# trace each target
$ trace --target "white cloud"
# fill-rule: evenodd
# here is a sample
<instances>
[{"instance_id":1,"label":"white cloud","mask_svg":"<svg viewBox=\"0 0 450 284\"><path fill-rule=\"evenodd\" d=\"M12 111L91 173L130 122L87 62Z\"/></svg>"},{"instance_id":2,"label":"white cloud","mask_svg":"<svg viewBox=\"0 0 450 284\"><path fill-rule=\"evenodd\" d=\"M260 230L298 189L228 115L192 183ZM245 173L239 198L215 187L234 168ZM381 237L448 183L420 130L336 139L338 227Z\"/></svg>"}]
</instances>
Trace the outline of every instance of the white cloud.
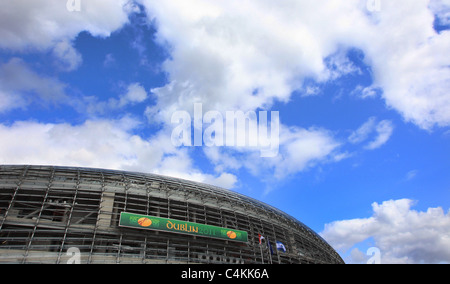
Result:
<instances>
[{"instance_id":1,"label":"white cloud","mask_svg":"<svg viewBox=\"0 0 450 284\"><path fill-rule=\"evenodd\" d=\"M225 148L221 147L204 147L203 150L206 156L213 165L215 165L215 172L221 172L227 170L238 170L242 168L243 164L238 157L238 155L233 155L227 152Z\"/></svg>"},{"instance_id":2,"label":"white cloud","mask_svg":"<svg viewBox=\"0 0 450 284\"><path fill-rule=\"evenodd\" d=\"M174 155L168 155L162 158L156 169L152 169L152 173L175 177L192 181L199 182L224 188L229 189L234 188L237 184L237 177L234 175L226 172L216 173L216 175L203 173L199 170L196 170L193 164L186 151L181 151Z\"/></svg>"},{"instance_id":3,"label":"white cloud","mask_svg":"<svg viewBox=\"0 0 450 284\"><path fill-rule=\"evenodd\" d=\"M373 96L373 90L379 90L388 105L401 113L405 118L424 128L450 125L450 59L448 55L450 44L450 32L436 33L433 29L434 13L441 19L446 17L442 7L448 4L448 0L433 1L421 0L382 1L381 11L374 13L368 12L365 0L330 1L288 0L275 1L263 0L233 1L218 0L164 1L137 0L145 6L149 17L157 26L157 41L169 49L170 57L163 66L170 82L164 87L152 90L157 100L156 106L149 107L146 113L152 121L156 119L168 125L174 110L190 110L195 102L203 102L204 111L213 110L223 111L240 109L245 111L271 107L274 101L288 102L293 91L305 88L303 80L308 77L321 83L361 71L345 56L349 48L361 49L365 56L365 62L373 69L374 85L364 89L363 96ZM106 37L128 22L128 14L138 10L128 0L112 1L96 0L82 1L82 12L68 12L65 1L53 0L17 0L4 3L0 15L0 48L18 51L33 49L51 51L64 65L67 70L73 70L81 64L80 54L71 46L72 40L83 30L95 36ZM221 161L227 151L208 155L218 169L238 169L237 160L256 173L260 164L265 169L271 169L277 178L307 169L312 165L329 160L340 160L347 155L335 152L339 145L330 133L321 129L284 128L279 156L266 163L255 163L254 152L236 150L241 156L226 155L230 158ZM31 104L25 93L33 90L41 100L58 101L65 97L63 84L56 80L39 76L19 60L14 59L0 68L8 75L21 73L32 80L22 80L17 75L13 81L3 80L0 89L0 111L23 107ZM349 138L353 144L373 139L366 144L366 149L376 149L386 143L394 132L391 121L374 122L370 120ZM101 103L95 97L82 103L93 113L145 101L148 93L137 83L121 96ZM180 149L172 149L176 156L161 154L156 169L177 169L178 174L190 165L188 152ZM52 141L43 125L37 124L32 129L39 129L42 139ZM81 127L66 125L67 130L88 131L92 125L87 122ZM306 95L319 94L320 90L306 87ZM125 145L115 150L123 151L125 156L133 152ZM128 131L116 129L122 136L130 138ZM233 176L223 176L222 180L233 183ZM173 156L187 163L175 164ZM135 142L144 142L141 138L135 136ZM88 161L92 149L85 152ZM6 130L23 129L17 126ZM10 82L23 83L21 87Z\"/></svg>"},{"instance_id":4,"label":"white cloud","mask_svg":"<svg viewBox=\"0 0 450 284\"><path fill-rule=\"evenodd\" d=\"M274 100L288 101L292 91L302 86L301 78L312 76L319 78L337 77L340 72L349 72L351 68L343 58L336 56L330 59L331 71L326 68L325 58L336 54L334 34L339 34L347 24L346 17L352 18L355 14L344 15L341 11L346 11L352 6L337 7L333 5L311 4L304 1L285 1L281 4L269 1L247 1L243 3L230 1L192 1L188 4L181 1L142 1L151 16L155 18L158 26L158 38L161 43L166 43L171 51L171 58L163 66L170 76L171 83L162 88L154 90L159 100L153 112L160 114L163 121L167 121L173 108L187 109L195 101L201 101L207 109L226 110L241 109L245 111L271 105ZM342 24L336 24L333 33L323 25L321 17L329 19L338 18Z\"/></svg>"},{"instance_id":5,"label":"white cloud","mask_svg":"<svg viewBox=\"0 0 450 284\"><path fill-rule=\"evenodd\" d=\"M358 144L364 142L370 137L372 133L376 132L377 136L370 142L364 147L365 149L372 150L379 148L383 145L389 140L393 133L394 127L392 122L388 120L384 120L377 123L376 117L372 117L359 128L350 135L348 139L350 143L354 144Z\"/></svg>"},{"instance_id":6,"label":"white cloud","mask_svg":"<svg viewBox=\"0 0 450 284\"><path fill-rule=\"evenodd\" d=\"M385 144L389 140L393 133L394 128L392 122L387 120L382 120L376 127L377 137L366 146L366 149L373 150L379 148Z\"/></svg>"},{"instance_id":7,"label":"white cloud","mask_svg":"<svg viewBox=\"0 0 450 284\"><path fill-rule=\"evenodd\" d=\"M325 61L327 68L322 76L321 80L326 81L331 80L335 80L345 75L357 73L355 74L360 74L363 72L359 68L352 63L347 56L346 50L339 50L334 54L325 59Z\"/></svg>"},{"instance_id":8,"label":"white cloud","mask_svg":"<svg viewBox=\"0 0 450 284\"><path fill-rule=\"evenodd\" d=\"M372 98L376 98L381 91L378 87L374 86L364 87L360 85L358 85L351 93L351 95L355 95L358 96L363 99Z\"/></svg>"},{"instance_id":9,"label":"white cloud","mask_svg":"<svg viewBox=\"0 0 450 284\"><path fill-rule=\"evenodd\" d=\"M219 177L205 180L205 182L210 184L225 188L234 188L236 185L238 181L237 177L235 175L228 173L222 173Z\"/></svg>"},{"instance_id":10,"label":"white cloud","mask_svg":"<svg viewBox=\"0 0 450 284\"><path fill-rule=\"evenodd\" d=\"M406 174L405 181L410 181L414 179L419 174L419 170L412 170L410 171Z\"/></svg>"},{"instance_id":11,"label":"white cloud","mask_svg":"<svg viewBox=\"0 0 450 284\"><path fill-rule=\"evenodd\" d=\"M72 47L72 44L66 40L62 40L62 41L57 43L54 48L53 52L55 56L55 57L59 59L59 67L64 70L67 71L72 71L77 69L82 63L82 57L80 53Z\"/></svg>"},{"instance_id":12,"label":"white cloud","mask_svg":"<svg viewBox=\"0 0 450 284\"><path fill-rule=\"evenodd\" d=\"M172 145L169 134L159 133L148 140L132 133L140 127L140 122L128 117L117 120L90 120L80 125L60 124L46 124L25 121L17 122L10 126L0 124L0 164L36 164L89 167L159 173L181 178L218 185L231 188L236 184L237 178L231 174L225 172L219 175L206 174L195 168L187 150L175 149Z\"/></svg>"},{"instance_id":13,"label":"white cloud","mask_svg":"<svg viewBox=\"0 0 450 284\"><path fill-rule=\"evenodd\" d=\"M15 109L23 108L28 105L28 103L25 99L25 98L19 95L13 95L9 92L5 92L5 91L0 89L0 113L9 111Z\"/></svg>"},{"instance_id":14,"label":"white cloud","mask_svg":"<svg viewBox=\"0 0 450 284\"><path fill-rule=\"evenodd\" d=\"M376 203L372 204L373 216L369 218L357 219L338 221L326 225L324 230L321 234L335 249L346 251L358 244L371 238L375 241L375 246L380 249L382 263L433 263L450 262L450 212L445 213L442 208L429 208L425 213L411 209L416 202L408 199L386 201L381 204Z\"/></svg>"},{"instance_id":15,"label":"white cloud","mask_svg":"<svg viewBox=\"0 0 450 284\"><path fill-rule=\"evenodd\" d=\"M439 34L433 29L434 17L433 12L428 8L429 2L424 0L412 2L403 0L401 1L383 1L377 24L369 29L368 33L372 35L364 40L372 39L372 43L367 42L364 50L373 68L375 85L383 89L383 96L389 106L400 112L406 120L412 122L425 129L429 129L435 126L450 126L450 96L448 92L450 88L450 59L446 54L450 47L450 31L444 31Z\"/></svg>"},{"instance_id":16,"label":"white cloud","mask_svg":"<svg viewBox=\"0 0 450 284\"><path fill-rule=\"evenodd\" d=\"M127 86L125 91L117 98L112 97L105 101L99 101L98 97L92 96L86 96L81 99L78 104L81 109L91 115L102 114L112 111L122 109L128 106L137 104L142 103L148 98L148 94L144 87L139 83L132 83Z\"/></svg>"},{"instance_id":17,"label":"white cloud","mask_svg":"<svg viewBox=\"0 0 450 284\"><path fill-rule=\"evenodd\" d=\"M52 51L56 59L60 61L57 65L64 70L69 71L75 70L81 63L81 55L72 47L71 42L81 32L86 31L94 36L107 37L114 31L120 28L128 22L128 13L133 12L133 6L129 0L108 1L98 0L81 1L81 12L71 12L67 9L65 0L16 0L14 1L3 1L0 13L0 48L19 52L36 51Z\"/></svg>"},{"instance_id":18,"label":"white cloud","mask_svg":"<svg viewBox=\"0 0 450 284\"><path fill-rule=\"evenodd\" d=\"M113 54L112 53L108 53L105 57L103 64L104 67L109 67L113 66L116 62L116 60Z\"/></svg>"},{"instance_id":19,"label":"white cloud","mask_svg":"<svg viewBox=\"0 0 450 284\"><path fill-rule=\"evenodd\" d=\"M51 104L68 103L68 97L65 92L66 85L54 78L41 76L31 69L22 59L16 58L12 58L6 63L0 65L0 95L2 99L0 103L0 111L9 111L18 108L24 108L32 103Z\"/></svg>"},{"instance_id":20,"label":"white cloud","mask_svg":"<svg viewBox=\"0 0 450 284\"><path fill-rule=\"evenodd\" d=\"M376 117L372 117L359 128L351 134L348 141L354 144L360 143L366 140L368 137L373 131L376 126Z\"/></svg>"},{"instance_id":21,"label":"white cloud","mask_svg":"<svg viewBox=\"0 0 450 284\"><path fill-rule=\"evenodd\" d=\"M430 3L430 8L434 13L437 17L439 24L444 25L450 25L450 0L431 0Z\"/></svg>"},{"instance_id":22,"label":"white cloud","mask_svg":"<svg viewBox=\"0 0 450 284\"><path fill-rule=\"evenodd\" d=\"M305 129L291 128L282 130L280 139L282 145L280 150L281 154L278 158L280 158L269 162L275 169L274 173L276 178L282 178L288 175L300 172L319 162L326 161L327 158L331 157L334 152L340 145L327 130L319 129Z\"/></svg>"},{"instance_id":23,"label":"white cloud","mask_svg":"<svg viewBox=\"0 0 450 284\"><path fill-rule=\"evenodd\" d=\"M302 88L303 79L307 77L322 82L358 71L343 54L349 48L361 49L365 55L365 61L373 70L374 84L366 89L366 96L374 93L368 91L379 89L388 106L397 110L408 120L423 128L450 125L450 58L447 53L450 48L450 32L446 31L437 34L433 28L434 15L442 16L437 7L442 7L447 1L439 1L429 9L429 0L416 0L381 1L381 11L373 13L367 10L367 1L358 0L338 1L319 0L247 1L243 2L198 0L192 1L157 1L141 0L147 9L150 18L158 24L158 42L167 46L171 52L171 58L165 62L164 69L169 75L170 82L167 86L154 90L159 103L147 111L163 121L168 121L174 109L187 109L196 101L202 102L208 109L227 110L241 109L253 110L259 107L270 107L275 100L287 102L292 92Z\"/></svg>"},{"instance_id":24,"label":"white cloud","mask_svg":"<svg viewBox=\"0 0 450 284\"><path fill-rule=\"evenodd\" d=\"M339 153L338 150L341 144L337 142L331 133L323 129L304 129L294 127L290 128L281 125L280 138L280 146L279 153L276 157L270 158L263 158L257 148L206 147L204 151L205 155L215 167L216 171L247 169L252 174L268 181L282 180L289 176L302 172L318 164L329 162L335 162L343 159L346 154Z\"/></svg>"},{"instance_id":25,"label":"white cloud","mask_svg":"<svg viewBox=\"0 0 450 284\"><path fill-rule=\"evenodd\" d=\"M119 105L124 106L131 103L131 104L136 103L140 103L144 102L147 98L148 96L146 90L138 83L134 83L129 85L127 89L127 93L123 96L121 97Z\"/></svg>"},{"instance_id":26,"label":"white cloud","mask_svg":"<svg viewBox=\"0 0 450 284\"><path fill-rule=\"evenodd\" d=\"M2 2L2 8L0 12L0 48L4 48L18 50L22 50L30 48L43 49L50 48L62 40L72 39L83 31L87 31L96 36L109 36L111 32L118 29L128 22L128 0L111 1L97 0L81 1L82 8L82 12L69 12L66 6L67 1L55 0L36 0L32 1L22 0Z\"/></svg>"}]
</instances>

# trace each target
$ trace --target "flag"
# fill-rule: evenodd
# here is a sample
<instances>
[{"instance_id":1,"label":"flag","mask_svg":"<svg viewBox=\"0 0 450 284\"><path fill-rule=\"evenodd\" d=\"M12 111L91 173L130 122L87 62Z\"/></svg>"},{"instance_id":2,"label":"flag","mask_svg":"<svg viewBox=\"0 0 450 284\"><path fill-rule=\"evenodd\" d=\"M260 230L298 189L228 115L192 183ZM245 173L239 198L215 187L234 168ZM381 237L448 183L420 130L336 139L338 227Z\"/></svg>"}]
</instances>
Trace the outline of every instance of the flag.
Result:
<instances>
[{"instance_id":1,"label":"flag","mask_svg":"<svg viewBox=\"0 0 450 284\"><path fill-rule=\"evenodd\" d=\"M269 240L269 238L267 242L268 244L268 245L271 255L275 254L274 253L271 245Z\"/></svg>"},{"instance_id":2,"label":"flag","mask_svg":"<svg viewBox=\"0 0 450 284\"><path fill-rule=\"evenodd\" d=\"M262 235L258 234L259 238L259 244L262 244L262 240L264 240L264 237Z\"/></svg>"},{"instance_id":3,"label":"flag","mask_svg":"<svg viewBox=\"0 0 450 284\"><path fill-rule=\"evenodd\" d=\"M281 251L285 253L286 252L286 248L283 243L282 243L278 241L276 243L277 250Z\"/></svg>"}]
</instances>

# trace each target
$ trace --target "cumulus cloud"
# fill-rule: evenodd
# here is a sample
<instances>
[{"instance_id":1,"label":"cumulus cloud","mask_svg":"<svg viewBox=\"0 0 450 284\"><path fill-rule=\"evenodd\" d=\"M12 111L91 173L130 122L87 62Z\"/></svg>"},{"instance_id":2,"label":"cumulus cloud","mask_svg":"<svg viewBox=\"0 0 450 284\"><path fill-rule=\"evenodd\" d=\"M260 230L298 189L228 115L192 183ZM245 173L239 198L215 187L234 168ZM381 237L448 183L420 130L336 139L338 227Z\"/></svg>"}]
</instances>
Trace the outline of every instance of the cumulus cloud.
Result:
<instances>
[{"instance_id":1,"label":"cumulus cloud","mask_svg":"<svg viewBox=\"0 0 450 284\"><path fill-rule=\"evenodd\" d=\"M293 127L289 128L282 125L280 133L280 146L279 153L276 157L268 158L263 158L257 148L246 148L206 147L204 151L207 158L214 164L217 171L230 170L237 170L244 168L254 175L264 178L270 177L271 179L282 180L290 176L306 170L316 165L323 163L336 161L343 154L338 151L341 145L328 130L314 128L306 129Z\"/></svg>"},{"instance_id":2,"label":"cumulus cloud","mask_svg":"<svg viewBox=\"0 0 450 284\"><path fill-rule=\"evenodd\" d=\"M342 8L328 3L313 4L302 1L285 1L275 3L270 1L247 1L243 2L223 1L192 1L188 3L180 1L148 1L142 0L149 14L157 23L159 41L171 49L171 58L163 65L169 76L170 82L167 86L154 90L158 98L158 105L153 108L153 113L160 114L162 120L167 122L170 112L175 108L187 109L193 101L203 102L206 108L220 110L253 110L259 107L270 107L274 101L288 102L292 91L302 86L302 77L315 76L319 81L338 77L340 73L353 71L350 64L338 53L334 33L348 32L344 28L353 17L360 17L355 13L346 13L352 6L344 3ZM322 24L325 19L339 19L341 24L335 24L333 33Z\"/></svg>"},{"instance_id":3,"label":"cumulus cloud","mask_svg":"<svg viewBox=\"0 0 450 284\"><path fill-rule=\"evenodd\" d=\"M107 100L103 101L99 100L97 96L85 96L81 98L78 104L82 109L88 111L86 112L92 115L108 113L110 111L119 110L129 106L132 106L146 101L148 97L148 94L144 87L139 83L132 83L127 86L125 91L116 98L111 97Z\"/></svg>"},{"instance_id":4,"label":"cumulus cloud","mask_svg":"<svg viewBox=\"0 0 450 284\"><path fill-rule=\"evenodd\" d=\"M0 112L3 112L18 108L25 108L32 103L51 104L57 104L69 101L66 93L65 92L66 85L57 79L40 75L34 71L20 58L12 58L6 63L0 65L0 96L2 99L0 102Z\"/></svg>"},{"instance_id":5,"label":"cumulus cloud","mask_svg":"<svg viewBox=\"0 0 450 284\"><path fill-rule=\"evenodd\" d=\"M444 54L450 47L450 31L444 31L438 34L434 29L435 13L429 7L429 1L421 1L383 1L381 10L379 14L377 24L368 30L372 35L372 42L366 44L364 50L373 69L375 85L383 88L383 97L388 105L401 113L406 120L412 122L425 129L429 129L435 126L450 126L450 97L448 91L450 87L450 58Z\"/></svg>"},{"instance_id":6,"label":"cumulus cloud","mask_svg":"<svg viewBox=\"0 0 450 284\"><path fill-rule=\"evenodd\" d=\"M430 3L430 8L434 13L437 17L437 20L440 25L442 25L446 26L450 25L450 1L448 0L431 0Z\"/></svg>"},{"instance_id":7,"label":"cumulus cloud","mask_svg":"<svg viewBox=\"0 0 450 284\"><path fill-rule=\"evenodd\" d=\"M321 83L336 80L348 74L361 74L361 70L347 58L347 51L354 48L361 50L365 57L365 63L373 69L373 85L360 87L364 97L374 97L377 93L386 101L387 105L400 112L405 118L423 128L429 128L435 125L450 125L448 85L449 80L446 32L436 33L433 28L434 12L427 7L427 1L420 0L412 5L404 0L389 3L382 1L380 12L372 13L367 9L367 1L259 1L180 1L156 1L141 0L150 18L157 25L157 41L170 51L170 58L162 65L168 76L169 82L166 86L151 90L158 102L146 111L149 118L168 124L174 111L181 110L192 112L194 102L201 102L205 111L217 110L222 112L239 109L245 111L261 108L269 110L275 101L288 102L294 90L305 90L306 95L321 94L317 86L313 89L304 83L306 79ZM350 154L338 152L340 144L327 130L290 128L282 125L279 155L273 159L261 159L258 153L249 149L205 148L206 157L214 164L216 171L246 169L258 176L269 175L281 179L324 162L341 160ZM363 143L366 150L376 150L387 143L393 134L394 126L391 121L371 118L348 139L353 144Z\"/></svg>"},{"instance_id":8,"label":"cumulus cloud","mask_svg":"<svg viewBox=\"0 0 450 284\"><path fill-rule=\"evenodd\" d=\"M0 164L36 164L91 167L158 173L191 180L213 184L230 188L234 187L237 179L231 174L225 172L220 175L205 174L193 166L187 150L176 149L171 145L170 136L160 133L148 139L132 133L141 126L140 122L129 117L118 120L90 120L80 125L60 124L47 124L26 121L16 122L10 126L0 124Z\"/></svg>"},{"instance_id":9,"label":"cumulus cloud","mask_svg":"<svg viewBox=\"0 0 450 284\"><path fill-rule=\"evenodd\" d=\"M292 92L302 88L304 78L310 78L322 82L359 71L350 62L343 51L353 48L361 50L365 56L365 62L372 68L374 85L365 88L369 90L379 90L387 104L401 113L405 119L425 128L450 125L450 73L448 52L450 45L450 31L435 32L433 24L436 17L443 18L442 9L447 1L437 1L420 0L381 1L380 11L372 12L367 9L367 1L356 0L342 1L259 1L209 1L203 0L187 1L158 1L140 0L150 17L157 25L157 40L169 48L172 57L164 63L164 69L169 75L169 85L153 90L159 103L147 111L163 121L169 121L171 113L176 109L186 109L195 101L204 103L210 109L234 109L253 110L263 106L269 108L276 101L288 102Z\"/></svg>"},{"instance_id":10,"label":"cumulus cloud","mask_svg":"<svg viewBox=\"0 0 450 284\"><path fill-rule=\"evenodd\" d=\"M169 51L171 57L162 65L169 82L165 86L152 90L157 104L147 108L146 113L152 122L156 120L168 126L175 110L192 110L194 102L202 102L205 111L214 111L270 109L275 101L288 102L294 90L306 90L306 95L321 94L317 87L305 86L305 79L320 83L338 79L346 74L357 74L361 72L346 56L349 49L361 49L366 64L370 66L373 73L373 86L364 87L365 96L373 96L374 90L378 91L388 106L400 112L405 119L425 128L450 125L450 59L448 55L450 44L450 31L436 32L433 28L434 18L445 19L448 0L381 1L380 11L373 13L367 9L367 0L334 1L284 0L280 1L258 0L234 1L217 0L165 1L135 0L145 7L149 19L157 28L156 40ZM51 51L67 71L76 69L82 62L81 56L71 45L73 39L84 30L95 36L106 37L127 23L129 14L137 11L132 1L122 0L112 2L100 0L81 1L81 12L68 12L65 1L53 0L18 0L5 3L0 13L0 48L16 51L39 50ZM282 127L280 153L277 158L262 164L273 171L278 178L307 169L312 165L329 160L340 160L346 155L335 151L340 145L327 130ZM39 76L17 58L0 67L11 71L18 70L32 79L20 87L4 80L0 88L0 111L29 106L29 98L25 94L32 90L43 100L58 100L64 97L64 85L56 80ZM353 143L367 142L366 149L376 149L385 144L393 134L393 123L386 120L379 122L370 120L349 139ZM84 98L93 113L121 107L145 101L148 93L138 84L134 84L121 96L102 103L95 98ZM244 152L235 149L241 156L220 159L227 151L210 151L208 156L218 168L237 169L236 160L242 158L246 167L257 173L257 166L248 163L255 153L247 148ZM165 169L176 166L167 155ZM177 148L180 158L189 158L187 152ZM233 183L233 176L224 176L223 180ZM42 124L34 126L45 132ZM129 132L118 129L126 137ZM85 129L68 125L67 128ZM126 154L128 148L121 148ZM16 75L16 83L21 82Z\"/></svg>"},{"instance_id":11,"label":"cumulus cloud","mask_svg":"<svg viewBox=\"0 0 450 284\"><path fill-rule=\"evenodd\" d=\"M119 105L122 106L126 105L130 103L140 103L144 102L147 98L148 96L146 90L138 83L134 83L129 85L127 89L127 93L123 96L122 96L120 100Z\"/></svg>"},{"instance_id":12,"label":"cumulus cloud","mask_svg":"<svg viewBox=\"0 0 450 284\"><path fill-rule=\"evenodd\" d=\"M128 14L134 11L132 1L126 0L110 1L98 0L80 1L82 10L78 12L72 12L66 7L67 1L55 0L36 0L32 1L23 0L3 1L0 13L0 48L8 50L21 52L34 51L52 51L55 58L59 61L57 65L64 71L73 71L82 63L81 55L72 47L72 42L80 32L86 31L94 36L107 37L114 31L120 28L128 22Z\"/></svg>"},{"instance_id":13,"label":"cumulus cloud","mask_svg":"<svg viewBox=\"0 0 450 284\"><path fill-rule=\"evenodd\" d=\"M382 263L450 263L450 212L446 212L441 208L430 208L424 212L411 209L417 203L408 199L386 201L381 204L372 203L373 214L370 218L356 219L337 221L326 225L321 235L335 248L342 251L352 249L352 255L356 255L354 246L372 238L376 247L380 249ZM359 261L356 259L349 261Z\"/></svg>"},{"instance_id":14,"label":"cumulus cloud","mask_svg":"<svg viewBox=\"0 0 450 284\"><path fill-rule=\"evenodd\" d=\"M59 68L65 71L72 71L77 69L82 63L82 57L80 53L74 48L70 42L66 40L62 40L56 44L53 50L55 57L59 60L58 64Z\"/></svg>"},{"instance_id":15,"label":"cumulus cloud","mask_svg":"<svg viewBox=\"0 0 450 284\"><path fill-rule=\"evenodd\" d=\"M0 12L0 47L3 48L17 50L23 50L31 48L36 49L43 49L50 48L62 40L68 39L72 39L82 31L86 31L95 36L109 36L111 32L121 27L128 22L128 17L129 7L128 0L119 0L114 2L99 0L81 1L82 12L70 12L66 6L67 1L53 0L37 0L33 1L21 0L2 2L2 8Z\"/></svg>"},{"instance_id":16,"label":"cumulus cloud","mask_svg":"<svg viewBox=\"0 0 450 284\"><path fill-rule=\"evenodd\" d=\"M332 134L326 130L320 129L313 129L287 128L282 131L280 137L281 147L279 156L268 163L275 169L274 173L277 178L282 179L288 175L300 172L320 162L326 161L336 154L335 151L340 145L340 143L336 141Z\"/></svg>"}]
</instances>

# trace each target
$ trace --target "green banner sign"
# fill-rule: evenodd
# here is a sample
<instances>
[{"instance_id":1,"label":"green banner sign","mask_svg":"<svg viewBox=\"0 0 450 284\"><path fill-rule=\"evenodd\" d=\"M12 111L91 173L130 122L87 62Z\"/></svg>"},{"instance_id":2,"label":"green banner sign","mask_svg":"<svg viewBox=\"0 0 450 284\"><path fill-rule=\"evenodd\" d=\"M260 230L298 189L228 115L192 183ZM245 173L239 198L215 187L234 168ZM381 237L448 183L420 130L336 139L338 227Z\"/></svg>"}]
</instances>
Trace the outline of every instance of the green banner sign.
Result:
<instances>
[{"instance_id":1,"label":"green banner sign","mask_svg":"<svg viewBox=\"0 0 450 284\"><path fill-rule=\"evenodd\" d=\"M195 223L163 218L142 215L122 212L120 216L119 226L124 227L142 229L164 231L176 233L207 237L239 242L248 242L248 232L231 229L223 228Z\"/></svg>"}]
</instances>

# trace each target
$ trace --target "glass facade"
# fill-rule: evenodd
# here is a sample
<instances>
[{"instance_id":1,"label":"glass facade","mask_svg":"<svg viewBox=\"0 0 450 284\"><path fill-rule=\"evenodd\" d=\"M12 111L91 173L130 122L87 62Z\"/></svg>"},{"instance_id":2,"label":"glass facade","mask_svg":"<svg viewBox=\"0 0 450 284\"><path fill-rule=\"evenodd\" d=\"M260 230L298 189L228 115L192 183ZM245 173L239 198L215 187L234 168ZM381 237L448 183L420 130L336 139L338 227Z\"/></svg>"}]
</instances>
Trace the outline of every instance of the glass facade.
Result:
<instances>
[{"instance_id":1,"label":"glass facade","mask_svg":"<svg viewBox=\"0 0 450 284\"><path fill-rule=\"evenodd\" d=\"M66 263L72 261L75 255L80 263L196 263L259 264L278 263L282 264L319 263L343 264L342 259L321 237L299 221L275 208L248 197L216 187L177 179L147 174L95 169L43 166L0 166L0 263ZM121 212L171 219L247 232L249 241L243 243L214 238L157 230L143 230L118 226ZM286 252L276 251L277 240L285 246ZM260 245L260 235L265 237ZM272 245L272 255L267 242Z\"/></svg>"}]
</instances>

